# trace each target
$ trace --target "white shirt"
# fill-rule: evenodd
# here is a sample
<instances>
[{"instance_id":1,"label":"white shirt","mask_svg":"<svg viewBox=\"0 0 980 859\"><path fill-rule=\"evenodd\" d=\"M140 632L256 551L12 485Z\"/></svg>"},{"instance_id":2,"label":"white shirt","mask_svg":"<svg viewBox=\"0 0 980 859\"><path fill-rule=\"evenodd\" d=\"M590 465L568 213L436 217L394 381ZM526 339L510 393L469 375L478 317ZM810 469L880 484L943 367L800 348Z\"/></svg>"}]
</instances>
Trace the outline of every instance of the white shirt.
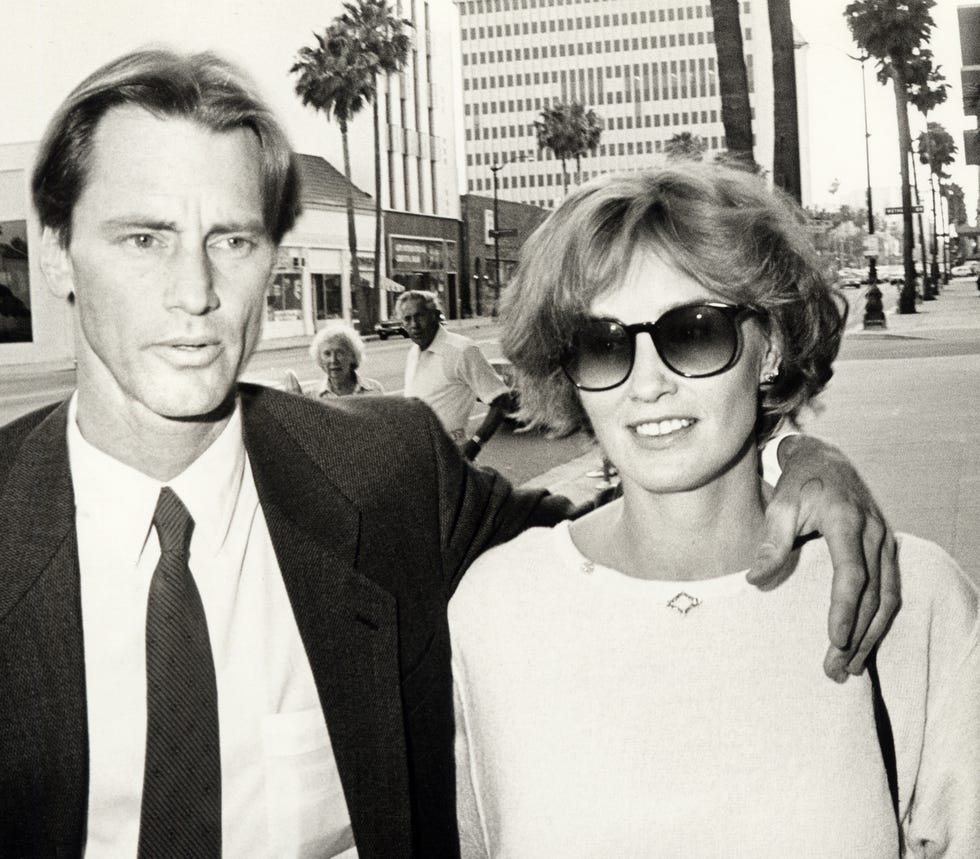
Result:
<instances>
[{"instance_id":1,"label":"white shirt","mask_svg":"<svg viewBox=\"0 0 980 859\"><path fill-rule=\"evenodd\" d=\"M222 852L229 857L356 856L349 816L317 692L260 505L242 437L240 407L236 409L227 426L207 450L182 473L168 483L195 519L188 562L203 601L216 668L222 777ZM83 439L76 422L76 396L69 408L68 449L75 496L86 673L90 777L86 853L94 859L136 856L145 754L146 722L145 626L149 584L160 554L152 518L162 484L100 451Z\"/></svg>"},{"instance_id":2,"label":"white shirt","mask_svg":"<svg viewBox=\"0 0 980 859\"><path fill-rule=\"evenodd\" d=\"M431 344L423 351L414 343L408 353L405 372L404 396L420 398L431 407L448 433L459 443L466 437L466 426L477 399L488 404L501 395L509 392L508 386L497 374L472 339L446 330L440 326Z\"/></svg>"},{"instance_id":3,"label":"white shirt","mask_svg":"<svg viewBox=\"0 0 980 859\"><path fill-rule=\"evenodd\" d=\"M481 556L462 579L449 610L456 717L457 801L463 857L595 859L622 857L893 859L898 856L897 829L877 736L868 674L834 684L822 675L831 574L830 554L823 540L804 545L795 571L772 590L760 591L741 572L699 581L641 580L593 563L578 551L564 522L553 529L533 529ZM980 586L931 542L900 536L903 603L876 657L894 735L900 814L909 857L980 857Z\"/></svg>"}]
</instances>

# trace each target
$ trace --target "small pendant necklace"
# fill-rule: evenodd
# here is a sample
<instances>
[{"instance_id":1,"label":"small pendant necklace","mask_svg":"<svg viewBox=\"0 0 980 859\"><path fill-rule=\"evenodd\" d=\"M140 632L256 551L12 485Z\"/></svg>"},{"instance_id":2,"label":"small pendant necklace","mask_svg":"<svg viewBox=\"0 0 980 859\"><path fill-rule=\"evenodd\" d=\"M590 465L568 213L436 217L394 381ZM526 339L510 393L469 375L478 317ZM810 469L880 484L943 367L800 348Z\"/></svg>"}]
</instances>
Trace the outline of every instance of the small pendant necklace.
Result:
<instances>
[{"instance_id":1,"label":"small pendant necklace","mask_svg":"<svg viewBox=\"0 0 980 859\"><path fill-rule=\"evenodd\" d=\"M680 591L666 603L666 607L674 610L678 612L682 615L686 615L694 609L700 606L703 602L698 598L691 595L684 591ZM594 573L596 565L594 561L590 559L585 559L581 564L581 573L588 575Z\"/></svg>"}]
</instances>

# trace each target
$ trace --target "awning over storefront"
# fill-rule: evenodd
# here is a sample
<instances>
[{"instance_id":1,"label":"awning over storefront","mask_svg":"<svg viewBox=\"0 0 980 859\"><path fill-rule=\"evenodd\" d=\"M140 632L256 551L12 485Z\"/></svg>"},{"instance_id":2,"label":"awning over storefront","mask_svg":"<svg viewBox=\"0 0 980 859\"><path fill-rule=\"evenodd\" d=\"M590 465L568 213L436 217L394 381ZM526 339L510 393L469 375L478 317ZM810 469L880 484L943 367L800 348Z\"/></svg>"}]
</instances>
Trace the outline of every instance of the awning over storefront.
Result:
<instances>
[{"instance_id":1,"label":"awning over storefront","mask_svg":"<svg viewBox=\"0 0 980 859\"><path fill-rule=\"evenodd\" d=\"M380 278L381 288L387 292L396 293L400 293L405 291L405 286L383 275Z\"/></svg>"}]
</instances>

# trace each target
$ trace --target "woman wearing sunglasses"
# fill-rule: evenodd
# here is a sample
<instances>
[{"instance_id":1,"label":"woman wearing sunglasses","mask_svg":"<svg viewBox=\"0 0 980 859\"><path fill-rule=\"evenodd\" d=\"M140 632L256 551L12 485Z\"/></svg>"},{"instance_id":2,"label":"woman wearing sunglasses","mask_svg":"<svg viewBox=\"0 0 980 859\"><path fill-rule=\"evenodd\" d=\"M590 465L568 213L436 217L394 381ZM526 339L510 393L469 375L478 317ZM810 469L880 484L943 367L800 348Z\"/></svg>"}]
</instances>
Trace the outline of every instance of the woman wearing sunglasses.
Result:
<instances>
[{"instance_id":1,"label":"woman wearing sunglasses","mask_svg":"<svg viewBox=\"0 0 980 859\"><path fill-rule=\"evenodd\" d=\"M598 179L573 193L530 240L508 294L506 351L520 374L524 419L559 433L590 430L621 475L623 497L570 524L530 531L481 557L464 578L449 608L456 696L458 811L464 857L812 857L980 856L980 656L977 585L938 547L909 535L900 540L903 604L868 673L841 685L826 683L813 657L824 641L831 561L824 540L813 539L799 547L792 572L764 593L744 577L763 532L766 488L760 479L760 448L781 420L792 418L827 384L843 331L846 305L820 274L798 213L755 176L704 164Z\"/></svg>"}]
</instances>

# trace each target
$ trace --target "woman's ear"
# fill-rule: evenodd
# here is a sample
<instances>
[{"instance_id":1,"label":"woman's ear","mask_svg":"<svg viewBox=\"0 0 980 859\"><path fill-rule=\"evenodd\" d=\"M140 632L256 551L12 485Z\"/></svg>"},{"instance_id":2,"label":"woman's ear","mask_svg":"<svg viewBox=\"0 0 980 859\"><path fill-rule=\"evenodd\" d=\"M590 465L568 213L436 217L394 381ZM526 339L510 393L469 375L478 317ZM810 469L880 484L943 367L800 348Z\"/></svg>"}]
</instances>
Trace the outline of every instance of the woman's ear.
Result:
<instances>
[{"instance_id":1,"label":"woman's ear","mask_svg":"<svg viewBox=\"0 0 980 859\"><path fill-rule=\"evenodd\" d=\"M782 361L782 349L778 339L774 333L770 333L767 339L768 343L767 347L762 359L760 370L760 384L769 384L773 383L779 374Z\"/></svg>"},{"instance_id":2,"label":"woman's ear","mask_svg":"<svg viewBox=\"0 0 980 859\"><path fill-rule=\"evenodd\" d=\"M57 232L48 227L43 227L41 236L40 266L51 290L56 297L70 300L74 293L74 283L73 268L67 247L63 245Z\"/></svg>"}]
</instances>

